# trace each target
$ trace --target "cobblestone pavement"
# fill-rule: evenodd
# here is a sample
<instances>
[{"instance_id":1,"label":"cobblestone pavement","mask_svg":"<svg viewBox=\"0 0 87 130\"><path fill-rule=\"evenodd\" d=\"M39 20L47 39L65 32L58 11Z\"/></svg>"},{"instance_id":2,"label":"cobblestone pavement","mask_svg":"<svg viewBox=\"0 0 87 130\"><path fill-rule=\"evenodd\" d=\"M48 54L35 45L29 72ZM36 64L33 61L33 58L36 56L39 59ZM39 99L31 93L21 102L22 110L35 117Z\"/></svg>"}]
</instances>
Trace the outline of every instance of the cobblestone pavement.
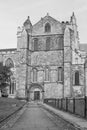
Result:
<instances>
[{"instance_id":1,"label":"cobblestone pavement","mask_svg":"<svg viewBox=\"0 0 87 130\"><path fill-rule=\"evenodd\" d=\"M57 116L52 113L49 112L43 108L40 104L36 103L32 103L34 102L30 103L29 103L21 114L18 114L16 117L17 120L13 121L15 120L13 119L7 123L9 125L5 125L1 130L77 130L74 127L67 122L63 120Z\"/></svg>"}]
</instances>

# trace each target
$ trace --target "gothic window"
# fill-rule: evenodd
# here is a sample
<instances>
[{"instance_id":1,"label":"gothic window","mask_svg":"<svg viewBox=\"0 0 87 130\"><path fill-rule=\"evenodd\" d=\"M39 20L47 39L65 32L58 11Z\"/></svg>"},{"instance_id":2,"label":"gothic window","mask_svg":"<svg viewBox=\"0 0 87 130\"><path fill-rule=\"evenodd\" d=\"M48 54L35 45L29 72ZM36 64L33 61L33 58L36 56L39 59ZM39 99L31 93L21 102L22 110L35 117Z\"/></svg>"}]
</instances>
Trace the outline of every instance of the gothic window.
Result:
<instances>
[{"instance_id":1,"label":"gothic window","mask_svg":"<svg viewBox=\"0 0 87 130\"><path fill-rule=\"evenodd\" d=\"M6 66L12 68L14 67L14 64L11 58L8 58L5 63Z\"/></svg>"},{"instance_id":2,"label":"gothic window","mask_svg":"<svg viewBox=\"0 0 87 130\"><path fill-rule=\"evenodd\" d=\"M76 71L75 74L75 85L79 85L79 71Z\"/></svg>"},{"instance_id":3,"label":"gothic window","mask_svg":"<svg viewBox=\"0 0 87 130\"><path fill-rule=\"evenodd\" d=\"M13 74L10 78L9 93L10 94L14 94L16 86L15 87L16 83L15 85L15 79L14 78L12 79ZM14 68L14 64L11 58L8 58L5 63L5 67L6 66L10 68Z\"/></svg>"},{"instance_id":4,"label":"gothic window","mask_svg":"<svg viewBox=\"0 0 87 130\"><path fill-rule=\"evenodd\" d=\"M14 82L12 82L12 94L14 94Z\"/></svg>"},{"instance_id":5,"label":"gothic window","mask_svg":"<svg viewBox=\"0 0 87 130\"><path fill-rule=\"evenodd\" d=\"M11 81L10 80L9 92L10 95L11 93L11 87L12 89L11 85Z\"/></svg>"},{"instance_id":6,"label":"gothic window","mask_svg":"<svg viewBox=\"0 0 87 130\"><path fill-rule=\"evenodd\" d=\"M49 69L47 67L45 70L45 81L49 81Z\"/></svg>"},{"instance_id":7,"label":"gothic window","mask_svg":"<svg viewBox=\"0 0 87 130\"><path fill-rule=\"evenodd\" d=\"M58 41L57 45L58 43L58 49L63 49L63 37L61 37L56 41Z\"/></svg>"},{"instance_id":8,"label":"gothic window","mask_svg":"<svg viewBox=\"0 0 87 130\"><path fill-rule=\"evenodd\" d=\"M62 67L59 67L58 70L58 81L63 81L63 71Z\"/></svg>"},{"instance_id":9,"label":"gothic window","mask_svg":"<svg viewBox=\"0 0 87 130\"><path fill-rule=\"evenodd\" d=\"M33 70L33 82L36 82L37 80L37 69L35 67Z\"/></svg>"},{"instance_id":10,"label":"gothic window","mask_svg":"<svg viewBox=\"0 0 87 130\"><path fill-rule=\"evenodd\" d=\"M49 51L50 49L50 37L47 37L46 42L46 50Z\"/></svg>"},{"instance_id":11,"label":"gothic window","mask_svg":"<svg viewBox=\"0 0 87 130\"><path fill-rule=\"evenodd\" d=\"M9 94L14 94L15 92L16 86L16 82L14 81L10 81L9 92Z\"/></svg>"},{"instance_id":12,"label":"gothic window","mask_svg":"<svg viewBox=\"0 0 87 130\"><path fill-rule=\"evenodd\" d=\"M45 32L51 32L51 27L49 23L46 23L45 28Z\"/></svg>"},{"instance_id":13,"label":"gothic window","mask_svg":"<svg viewBox=\"0 0 87 130\"><path fill-rule=\"evenodd\" d=\"M34 38L34 51L37 51L38 49L38 38Z\"/></svg>"}]
</instances>

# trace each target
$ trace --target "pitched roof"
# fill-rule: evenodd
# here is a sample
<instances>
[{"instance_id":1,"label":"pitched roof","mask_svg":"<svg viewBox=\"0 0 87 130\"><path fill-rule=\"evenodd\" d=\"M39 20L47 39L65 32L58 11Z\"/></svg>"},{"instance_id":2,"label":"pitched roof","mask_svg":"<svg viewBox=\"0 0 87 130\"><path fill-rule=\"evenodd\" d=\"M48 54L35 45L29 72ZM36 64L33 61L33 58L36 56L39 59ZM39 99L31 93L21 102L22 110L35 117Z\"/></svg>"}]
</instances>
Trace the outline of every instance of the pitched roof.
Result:
<instances>
[{"instance_id":1,"label":"pitched roof","mask_svg":"<svg viewBox=\"0 0 87 130\"><path fill-rule=\"evenodd\" d=\"M27 19L24 23L24 27L25 26L29 24L32 26L29 15Z\"/></svg>"},{"instance_id":2,"label":"pitched roof","mask_svg":"<svg viewBox=\"0 0 87 130\"><path fill-rule=\"evenodd\" d=\"M18 49L16 48L10 48L6 49L0 49L0 52L6 51L4 52L11 51L16 51Z\"/></svg>"},{"instance_id":3,"label":"pitched roof","mask_svg":"<svg viewBox=\"0 0 87 130\"><path fill-rule=\"evenodd\" d=\"M40 19L41 20L37 22L37 23L33 25L32 32L33 35L46 35L45 30L44 32L44 28L47 22L48 23L52 26L52 29L50 33L48 34L63 34L64 26L64 24L58 21L50 16L49 15L48 13L46 16Z\"/></svg>"},{"instance_id":4,"label":"pitched roof","mask_svg":"<svg viewBox=\"0 0 87 130\"><path fill-rule=\"evenodd\" d=\"M52 17L47 13L47 15L42 18L36 23L32 26L35 26L43 21L48 20L48 19L54 22L59 23L61 24L62 23Z\"/></svg>"}]
</instances>

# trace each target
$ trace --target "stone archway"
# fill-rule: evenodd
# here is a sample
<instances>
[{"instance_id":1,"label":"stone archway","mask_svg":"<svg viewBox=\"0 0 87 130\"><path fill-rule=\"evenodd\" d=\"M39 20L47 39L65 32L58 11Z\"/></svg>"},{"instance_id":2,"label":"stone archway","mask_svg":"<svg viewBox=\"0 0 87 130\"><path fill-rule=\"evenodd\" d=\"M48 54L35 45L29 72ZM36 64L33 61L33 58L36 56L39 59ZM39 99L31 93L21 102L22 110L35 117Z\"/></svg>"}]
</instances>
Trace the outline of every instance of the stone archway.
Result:
<instances>
[{"instance_id":1,"label":"stone archway","mask_svg":"<svg viewBox=\"0 0 87 130\"><path fill-rule=\"evenodd\" d=\"M31 84L29 88L29 101L38 101L36 100L40 101L43 101L44 97L44 91L43 87L39 84L35 83L36 84Z\"/></svg>"}]
</instances>

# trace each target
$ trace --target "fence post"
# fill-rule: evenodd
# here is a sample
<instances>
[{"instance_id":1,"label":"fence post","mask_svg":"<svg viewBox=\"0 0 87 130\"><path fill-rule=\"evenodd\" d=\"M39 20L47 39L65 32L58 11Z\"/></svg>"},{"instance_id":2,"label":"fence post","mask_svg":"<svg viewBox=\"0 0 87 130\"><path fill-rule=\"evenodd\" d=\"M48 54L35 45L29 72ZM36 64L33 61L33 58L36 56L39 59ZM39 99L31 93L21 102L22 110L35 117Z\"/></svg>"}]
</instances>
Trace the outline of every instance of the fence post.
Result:
<instances>
[{"instance_id":1,"label":"fence post","mask_svg":"<svg viewBox=\"0 0 87 130\"><path fill-rule=\"evenodd\" d=\"M85 95L84 100L84 106L85 104L84 111L84 116L86 119L86 108L87 110L86 99L87 97Z\"/></svg>"},{"instance_id":2,"label":"fence post","mask_svg":"<svg viewBox=\"0 0 87 130\"><path fill-rule=\"evenodd\" d=\"M66 111L68 111L68 98L66 96Z\"/></svg>"},{"instance_id":3,"label":"fence post","mask_svg":"<svg viewBox=\"0 0 87 130\"><path fill-rule=\"evenodd\" d=\"M57 109L58 107L58 98L57 100Z\"/></svg>"},{"instance_id":4,"label":"fence post","mask_svg":"<svg viewBox=\"0 0 87 130\"><path fill-rule=\"evenodd\" d=\"M56 98L55 100L55 108L56 106Z\"/></svg>"},{"instance_id":5,"label":"fence post","mask_svg":"<svg viewBox=\"0 0 87 130\"><path fill-rule=\"evenodd\" d=\"M73 98L73 113L75 113L75 98Z\"/></svg>"},{"instance_id":6,"label":"fence post","mask_svg":"<svg viewBox=\"0 0 87 130\"><path fill-rule=\"evenodd\" d=\"M59 110L59 99L57 99L57 107Z\"/></svg>"},{"instance_id":7,"label":"fence post","mask_svg":"<svg viewBox=\"0 0 87 130\"><path fill-rule=\"evenodd\" d=\"M61 99L61 111L62 109L62 97Z\"/></svg>"}]
</instances>

